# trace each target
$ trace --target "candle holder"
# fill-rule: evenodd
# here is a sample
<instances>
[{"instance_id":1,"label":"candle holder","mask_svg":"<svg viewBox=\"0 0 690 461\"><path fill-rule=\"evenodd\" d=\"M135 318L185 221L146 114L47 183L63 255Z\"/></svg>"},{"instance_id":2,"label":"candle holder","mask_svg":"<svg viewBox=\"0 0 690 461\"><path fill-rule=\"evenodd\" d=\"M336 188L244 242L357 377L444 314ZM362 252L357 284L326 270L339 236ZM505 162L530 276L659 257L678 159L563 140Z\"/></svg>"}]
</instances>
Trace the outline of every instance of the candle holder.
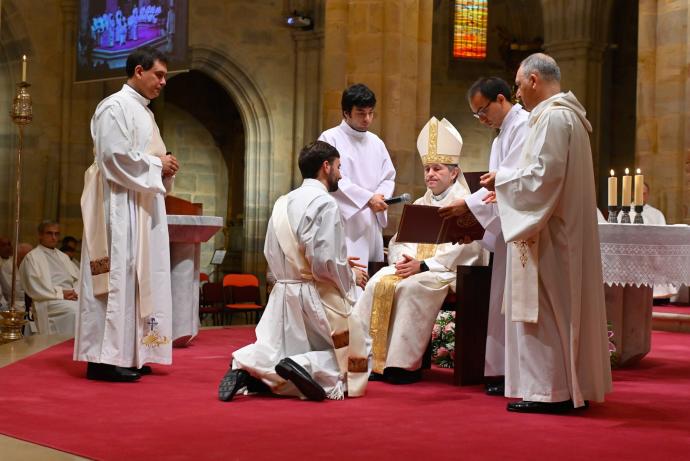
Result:
<instances>
[{"instance_id":1,"label":"candle holder","mask_svg":"<svg viewBox=\"0 0 690 461\"><path fill-rule=\"evenodd\" d=\"M620 223L625 224L630 224L631 222L630 218L629 213L631 209L631 206L627 205L629 206L623 206L621 207L622 211L622 215Z\"/></svg>"},{"instance_id":2,"label":"candle holder","mask_svg":"<svg viewBox=\"0 0 690 461\"><path fill-rule=\"evenodd\" d=\"M610 205L608 207L608 223L618 223L617 218L619 211L619 207Z\"/></svg>"},{"instance_id":3,"label":"candle holder","mask_svg":"<svg viewBox=\"0 0 690 461\"><path fill-rule=\"evenodd\" d=\"M1 312L2 320L0 338L2 342L14 341L23 337L22 330L26 322L24 309L17 309L15 302L17 270L17 254L19 235L20 209L21 201L21 159L24 137L23 131L25 126L32 122L32 100L28 90L30 83L22 81L18 85L10 112L10 116L19 129L19 140L17 152L15 173L16 179L15 223L13 249L11 290L9 302L10 306L8 311Z\"/></svg>"},{"instance_id":4,"label":"candle holder","mask_svg":"<svg viewBox=\"0 0 690 461\"><path fill-rule=\"evenodd\" d=\"M644 221L642 215L643 209L643 205L635 205L634 208L636 215L634 219L634 224L644 224Z\"/></svg>"}]
</instances>

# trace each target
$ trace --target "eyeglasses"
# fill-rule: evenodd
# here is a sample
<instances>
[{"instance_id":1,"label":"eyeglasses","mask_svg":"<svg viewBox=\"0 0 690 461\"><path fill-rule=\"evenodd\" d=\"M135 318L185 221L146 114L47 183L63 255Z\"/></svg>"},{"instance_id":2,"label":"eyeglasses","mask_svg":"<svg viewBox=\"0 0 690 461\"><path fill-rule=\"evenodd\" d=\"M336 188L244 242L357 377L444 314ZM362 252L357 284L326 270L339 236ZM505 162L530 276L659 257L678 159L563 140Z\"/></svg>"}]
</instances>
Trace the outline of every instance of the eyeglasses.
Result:
<instances>
[{"instance_id":1,"label":"eyeglasses","mask_svg":"<svg viewBox=\"0 0 690 461\"><path fill-rule=\"evenodd\" d=\"M473 112L473 116L478 119L479 119L486 116L486 111L490 105L491 104L496 101L489 101L486 105L480 108L477 112Z\"/></svg>"}]
</instances>

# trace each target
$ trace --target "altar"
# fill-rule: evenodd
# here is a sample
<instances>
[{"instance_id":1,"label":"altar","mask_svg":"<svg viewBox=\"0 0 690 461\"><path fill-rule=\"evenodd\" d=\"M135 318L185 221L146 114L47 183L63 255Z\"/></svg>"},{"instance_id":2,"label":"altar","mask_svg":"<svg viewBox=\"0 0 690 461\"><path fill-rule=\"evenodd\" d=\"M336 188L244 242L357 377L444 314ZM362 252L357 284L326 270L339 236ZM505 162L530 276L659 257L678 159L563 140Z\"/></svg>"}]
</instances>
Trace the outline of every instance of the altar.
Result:
<instances>
[{"instance_id":1,"label":"altar","mask_svg":"<svg viewBox=\"0 0 690 461\"><path fill-rule=\"evenodd\" d=\"M675 285L690 284L690 227L683 225L666 225L620 224L599 223L599 230L603 278L605 290L607 317L613 333L613 341L619 356L618 361L619 367L633 365L645 356L651 348L653 285L671 284Z\"/></svg>"},{"instance_id":2,"label":"altar","mask_svg":"<svg viewBox=\"0 0 690 461\"><path fill-rule=\"evenodd\" d=\"M170 246L172 303L173 316L172 318L174 346L185 346L198 334L200 322L199 317L199 291L200 251L201 243L210 239L223 225L223 218L214 216L184 215L167 215Z\"/></svg>"}]
</instances>

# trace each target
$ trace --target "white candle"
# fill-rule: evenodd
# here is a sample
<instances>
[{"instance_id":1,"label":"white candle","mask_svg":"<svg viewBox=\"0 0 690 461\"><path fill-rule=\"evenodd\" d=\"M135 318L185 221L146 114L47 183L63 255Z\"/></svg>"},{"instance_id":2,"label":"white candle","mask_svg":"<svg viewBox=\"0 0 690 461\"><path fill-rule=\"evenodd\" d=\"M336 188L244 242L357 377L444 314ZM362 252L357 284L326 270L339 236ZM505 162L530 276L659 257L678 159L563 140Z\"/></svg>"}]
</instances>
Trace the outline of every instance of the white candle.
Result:
<instances>
[{"instance_id":1,"label":"white candle","mask_svg":"<svg viewBox=\"0 0 690 461\"><path fill-rule=\"evenodd\" d=\"M23 55L22 58L22 73L21 80L22 82L26 82L27 76L27 59L26 55Z\"/></svg>"},{"instance_id":2,"label":"white candle","mask_svg":"<svg viewBox=\"0 0 690 461\"><path fill-rule=\"evenodd\" d=\"M618 206L617 192L618 182L615 176L614 170L610 170L611 177L608 178L608 206Z\"/></svg>"},{"instance_id":3,"label":"white candle","mask_svg":"<svg viewBox=\"0 0 690 461\"><path fill-rule=\"evenodd\" d=\"M642 206L643 204L644 177L641 173L641 169L638 168L636 171L636 174L634 178L634 184L635 188L634 193L634 202L636 206Z\"/></svg>"},{"instance_id":4,"label":"white candle","mask_svg":"<svg viewBox=\"0 0 690 461\"><path fill-rule=\"evenodd\" d=\"M625 174L622 178L622 193L621 206L630 206L632 197L631 198L632 192L632 178L629 174L629 170L627 167L625 170Z\"/></svg>"}]
</instances>

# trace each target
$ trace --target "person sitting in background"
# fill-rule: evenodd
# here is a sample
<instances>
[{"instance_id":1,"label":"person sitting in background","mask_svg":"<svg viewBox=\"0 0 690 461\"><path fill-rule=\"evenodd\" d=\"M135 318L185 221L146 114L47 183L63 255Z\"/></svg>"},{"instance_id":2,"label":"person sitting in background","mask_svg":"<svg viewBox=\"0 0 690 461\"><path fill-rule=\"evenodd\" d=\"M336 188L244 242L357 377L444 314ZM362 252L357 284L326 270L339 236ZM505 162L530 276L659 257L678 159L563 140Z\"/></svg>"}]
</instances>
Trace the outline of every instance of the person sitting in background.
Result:
<instances>
[{"instance_id":1,"label":"person sitting in background","mask_svg":"<svg viewBox=\"0 0 690 461\"><path fill-rule=\"evenodd\" d=\"M38 227L39 245L28 253L20 265L19 270L23 287L35 304L39 333L44 334L55 334L74 335L78 295L76 290L79 280L79 271L70 260L68 256L57 249L60 233L60 227L58 223L53 221L44 221Z\"/></svg>"},{"instance_id":2,"label":"person sitting in background","mask_svg":"<svg viewBox=\"0 0 690 461\"><path fill-rule=\"evenodd\" d=\"M371 346L373 379L381 379L392 384L408 384L421 380L421 362L430 339L435 320L449 290L455 291L457 265L487 265L489 258L488 252L482 249L477 242L457 245L452 243L432 244L397 243L397 233L389 243L388 260L390 265L377 272L368 283L354 310L364 322L372 338ZM462 138L453 125L444 119L440 122L433 116L418 137L417 146L424 168L424 178L427 190L424 196L416 200L414 204L439 207L447 206L454 201L470 195L470 190L458 165L462 144Z\"/></svg>"},{"instance_id":3,"label":"person sitting in background","mask_svg":"<svg viewBox=\"0 0 690 461\"><path fill-rule=\"evenodd\" d=\"M65 236L62 241L60 248L60 252L61 251L69 256L70 260L73 262L79 271L80 261L78 255L78 249L79 241L75 237L71 236Z\"/></svg>"},{"instance_id":4,"label":"person sitting in background","mask_svg":"<svg viewBox=\"0 0 690 461\"><path fill-rule=\"evenodd\" d=\"M0 286L4 299L3 306L9 306L9 302L11 295L11 289L13 266L11 257L8 262L0 267ZM19 276L19 272L18 269L15 273L16 282L15 283L15 300L14 304L16 308L21 309L25 308L25 292ZM20 243L17 248L17 266L18 268L24 258L32 249L32 245L25 243Z\"/></svg>"}]
</instances>

